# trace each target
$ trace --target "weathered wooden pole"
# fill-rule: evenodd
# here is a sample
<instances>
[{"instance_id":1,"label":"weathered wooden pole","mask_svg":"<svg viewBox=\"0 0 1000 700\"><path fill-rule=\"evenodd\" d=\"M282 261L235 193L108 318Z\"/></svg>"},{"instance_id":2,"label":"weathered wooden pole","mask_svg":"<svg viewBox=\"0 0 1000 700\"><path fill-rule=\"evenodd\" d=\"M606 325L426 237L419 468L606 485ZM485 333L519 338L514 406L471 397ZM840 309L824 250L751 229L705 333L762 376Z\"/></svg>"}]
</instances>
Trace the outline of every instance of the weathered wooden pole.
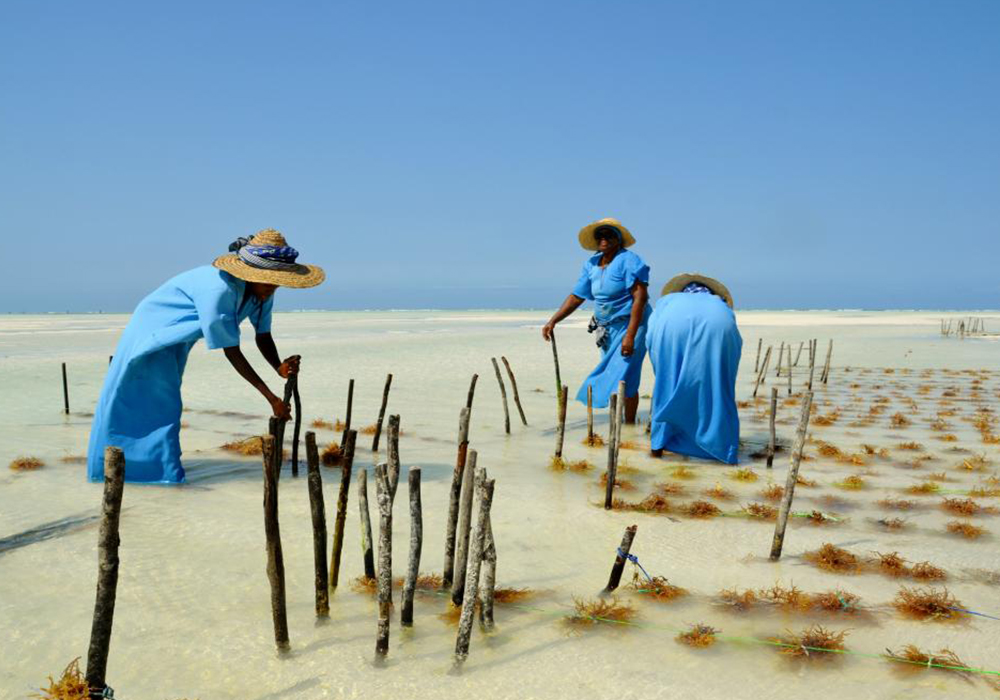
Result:
<instances>
[{"instance_id":1,"label":"weathered wooden pole","mask_svg":"<svg viewBox=\"0 0 1000 700\"><path fill-rule=\"evenodd\" d=\"M528 425L519 397L519 394L514 373L506 357L502 355L501 359L504 365L512 386L514 401L519 413L520 418L524 426Z\"/></svg>"},{"instance_id":2,"label":"weathered wooden pole","mask_svg":"<svg viewBox=\"0 0 1000 700\"><path fill-rule=\"evenodd\" d=\"M625 399L626 385L624 379L618 383L617 398L616 436L616 465L618 460L618 453L620 445L622 441L622 429L625 417Z\"/></svg>"},{"instance_id":3,"label":"weathered wooden pole","mask_svg":"<svg viewBox=\"0 0 1000 700\"><path fill-rule=\"evenodd\" d=\"M624 569L637 529L637 525L631 525L626 528L620 545L617 551L607 586L604 590L604 593L609 593L615 590L619 585Z\"/></svg>"},{"instance_id":4,"label":"weathered wooden pole","mask_svg":"<svg viewBox=\"0 0 1000 700\"><path fill-rule=\"evenodd\" d=\"M592 385L588 384L587 389L587 416L588 420L587 424L588 428L587 439L589 444L593 444L594 430L593 407L593 389Z\"/></svg>"},{"instance_id":5,"label":"weathered wooden pole","mask_svg":"<svg viewBox=\"0 0 1000 700\"><path fill-rule=\"evenodd\" d=\"M809 359L809 378L807 384L807 391L812 392L815 366L816 350L816 340L810 340Z\"/></svg>"},{"instance_id":6,"label":"weathered wooden pole","mask_svg":"<svg viewBox=\"0 0 1000 700\"><path fill-rule=\"evenodd\" d=\"M504 412L505 428L505 433L509 435L510 433L510 422L508 404L506 391L496 358L491 358L500 389L500 390Z\"/></svg>"},{"instance_id":7,"label":"weathered wooden pole","mask_svg":"<svg viewBox=\"0 0 1000 700\"><path fill-rule=\"evenodd\" d=\"M791 456L791 461L786 480L786 484L779 511L770 556L771 561L777 561L781 556L786 526L790 510L807 432L813 396L812 392L806 392L803 398L803 404L802 411Z\"/></svg>"},{"instance_id":8,"label":"weathered wooden pole","mask_svg":"<svg viewBox=\"0 0 1000 700\"><path fill-rule=\"evenodd\" d=\"M96 596L87 661L86 678L91 697L111 697L103 694L107 686L106 675L116 598L119 563L119 524L123 492L125 463L123 451L116 447L106 447L104 455L104 485L101 520L98 538L98 574Z\"/></svg>"},{"instance_id":9,"label":"weathered wooden pole","mask_svg":"<svg viewBox=\"0 0 1000 700\"><path fill-rule=\"evenodd\" d=\"M478 374L473 374L470 383L470 385L467 396L467 402L466 406L471 413L477 380L478 380Z\"/></svg>"},{"instance_id":10,"label":"weathered wooden pole","mask_svg":"<svg viewBox=\"0 0 1000 700\"><path fill-rule=\"evenodd\" d=\"M609 400L609 426L607 476L606 495L604 508L610 510L612 507L614 483L616 477L617 463L617 447L616 443L617 435L617 429L616 425L618 412L617 407L618 396L614 393Z\"/></svg>"},{"instance_id":11,"label":"weathered wooden pole","mask_svg":"<svg viewBox=\"0 0 1000 700\"><path fill-rule=\"evenodd\" d=\"M495 481L486 477L485 470L479 470L476 477L478 497L476 525L470 544L467 581L462 602L462 609L459 621L455 652L455 662L461 664L468 656L474 612L478 595L479 581L485 537L494 491Z\"/></svg>"},{"instance_id":12,"label":"weathered wooden pole","mask_svg":"<svg viewBox=\"0 0 1000 700\"><path fill-rule=\"evenodd\" d=\"M552 348L554 361L557 403L561 400L561 389L562 385L556 339L555 330L553 329L550 334L550 340ZM559 408L557 405L557 417Z\"/></svg>"},{"instance_id":13,"label":"weathered wooden pole","mask_svg":"<svg viewBox=\"0 0 1000 700\"><path fill-rule=\"evenodd\" d=\"M484 629L490 632L494 627L494 606L497 558L491 522L491 518L488 518L486 527L483 553L482 582L480 588L480 622Z\"/></svg>"},{"instance_id":14,"label":"weathered wooden pole","mask_svg":"<svg viewBox=\"0 0 1000 700\"><path fill-rule=\"evenodd\" d=\"M460 412L460 417L458 433L458 453L451 483L448 516L446 527L444 562L442 578L442 589L449 589L453 583L456 536L460 507L460 497L467 457L470 415L470 409L467 405Z\"/></svg>"},{"instance_id":15,"label":"weathered wooden pole","mask_svg":"<svg viewBox=\"0 0 1000 700\"><path fill-rule=\"evenodd\" d=\"M325 504L322 486L322 478L319 466L320 461L314 431L306 431L305 438L307 465L307 484L309 495L313 534L315 581L315 608L317 617L329 617L329 583L326 553L327 529L325 517Z\"/></svg>"},{"instance_id":16,"label":"weathered wooden pole","mask_svg":"<svg viewBox=\"0 0 1000 700\"><path fill-rule=\"evenodd\" d=\"M367 495L367 470L362 468L356 477L361 528L361 545L363 557L364 577L369 580L374 580L376 575L374 559L372 531L370 518L369 503Z\"/></svg>"},{"instance_id":17,"label":"weathered wooden pole","mask_svg":"<svg viewBox=\"0 0 1000 700\"><path fill-rule=\"evenodd\" d=\"M299 441L301 426L301 403L297 381L297 375L295 375L295 381L293 385L292 395L294 402L294 416L293 435L291 459L292 474L293 478L298 477L298 455Z\"/></svg>"},{"instance_id":18,"label":"weathered wooden pole","mask_svg":"<svg viewBox=\"0 0 1000 700\"><path fill-rule=\"evenodd\" d=\"M769 437L766 466L768 468L772 468L776 447L776 441L775 422L777 406L777 401L778 389L772 386L771 391L770 405L769 426Z\"/></svg>"},{"instance_id":19,"label":"weathered wooden pole","mask_svg":"<svg viewBox=\"0 0 1000 700\"><path fill-rule=\"evenodd\" d=\"M353 378L349 380L345 424L340 445L343 446L346 444L348 431L351 429L351 425L353 401L353 397L355 380Z\"/></svg>"},{"instance_id":20,"label":"weathered wooden pole","mask_svg":"<svg viewBox=\"0 0 1000 700\"><path fill-rule=\"evenodd\" d=\"M388 469L386 463L375 466L376 495L380 518L379 537L379 561L377 573L377 587L378 617L376 651L377 658L385 658L389 649L389 636L391 601L392 567L392 496L388 478Z\"/></svg>"},{"instance_id":21,"label":"weathered wooden pole","mask_svg":"<svg viewBox=\"0 0 1000 700\"><path fill-rule=\"evenodd\" d=\"M342 454L341 467L341 478L339 487L337 508L331 554L329 581L329 587L334 590L338 586L344 536L354 455L355 456L357 432L353 430L348 430Z\"/></svg>"},{"instance_id":22,"label":"weathered wooden pole","mask_svg":"<svg viewBox=\"0 0 1000 700\"><path fill-rule=\"evenodd\" d=\"M467 569L469 540L471 527L477 452L473 450L468 450L468 461L464 471L462 484L454 566L454 574L451 591L451 598L454 605L460 605L463 600Z\"/></svg>"},{"instance_id":23,"label":"weathered wooden pole","mask_svg":"<svg viewBox=\"0 0 1000 700\"><path fill-rule=\"evenodd\" d=\"M826 357L824 368L821 380L824 385L828 383L828 380L830 371L833 342L832 337L828 344L828 351Z\"/></svg>"},{"instance_id":24,"label":"weathered wooden pole","mask_svg":"<svg viewBox=\"0 0 1000 700\"><path fill-rule=\"evenodd\" d=\"M64 414L68 416L70 412L69 405L68 390L67 369L66 364L64 361L61 366L63 391L64 397Z\"/></svg>"},{"instance_id":25,"label":"weathered wooden pole","mask_svg":"<svg viewBox=\"0 0 1000 700\"><path fill-rule=\"evenodd\" d=\"M773 346L769 346L765 354L764 361L757 375L752 396L756 398L759 387L765 376L769 362Z\"/></svg>"},{"instance_id":26,"label":"weathered wooden pole","mask_svg":"<svg viewBox=\"0 0 1000 700\"><path fill-rule=\"evenodd\" d=\"M762 346L762 338L758 338L758 345L755 362L755 373L759 372L761 354Z\"/></svg>"},{"instance_id":27,"label":"weathered wooden pole","mask_svg":"<svg viewBox=\"0 0 1000 700\"><path fill-rule=\"evenodd\" d=\"M262 437L262 446L264 481L264 496L263 500L267 561L266 570L270 586L275 642L280 653L290 650L286 610L285 577L278 516L278 476L280 457L275 458L275 451L280 450L274 437L269 435Z\"/></svg>"},{"instance_id":28,"label":"weathered wooden pole","mask_svg":"<svg viewBox=\"0 0 1000 700\"><path fill-rule=\"evenodd\" d=\"M785 345L784 341L782 341L779 348L779 353L777 357L776 370L776 377L780 377L782 370L782 362L784 358L784 351Z\"/></svg>"},{"instance_id":29,"label":"weathered wooden pole","mask_svg":"<svg viewBox=\"0 0 1000 700\"><path fill-rule=\"evenodd\" d=\"M804 342L800 342L800 343L795 359L794 364L797 368L798 365L802 350L803 350Z\"/></svg>"},{"instance_id":30,"label":"weathered wooden pole","mask_svg":"<svg viewBox=\"0 0 1000 700\"><path fill-rule=\"evenodd\" d=\"M561 460L564 443L568 396L568 387L564 386L561 391L559 417L559 422L557 426L556 437L556 446L555 457Z\"/></svg>"},{"instance_id":31,"label":"weathered wooden pole","mask_svg":"<svg viewBox=\"0 0 1000 700\"><path fill-rule=\"evenodd\" d=\"M410 508L410 541L407 571L402 592L401 626L409 627L413 625L413 603L420 562L422 546L422 510L420 489L421 481L421 470L416 467L410 467L408 474L408 485Z\"/></svg>"},{"instance_id":32,"label":"weathered wooden pole","mask_svg":"<svg viewBox=\"0 0 1000 700\"><path fill-rule=\"evenodd\" d=\"M790 397L792 395L793 387L793 381L792 360L791 347L789 344L788 348L787 367L787 375L788 385L787 392Z\"/></svg>"},{"instance_id":33,"label":"weathered wooden pole","mask_svg":"<svg viewBox=\"0 0 1000 700\"><path fill-rule=\"evenodd\" d=\"M379 413L372 445L372 452L377 452L379 444L390 389L392 380L392 375L390 372L387 376L383 392L382 401Z\"/></svg>"},{"instance_id":34,"label":"weathered wooden pole","mask_svg":"<svg viewBox=\"0 0 1000 700\"><path fill-rule=\"evenodd\" d=\"M388 446L387 453L387 472L388 482L390 489L390 498L394 501L397 489L401 471L401 464L399 454L399 445L400 417L397 413L389 416L388 422L387 439Z\"/></svg>"}]
</instances>

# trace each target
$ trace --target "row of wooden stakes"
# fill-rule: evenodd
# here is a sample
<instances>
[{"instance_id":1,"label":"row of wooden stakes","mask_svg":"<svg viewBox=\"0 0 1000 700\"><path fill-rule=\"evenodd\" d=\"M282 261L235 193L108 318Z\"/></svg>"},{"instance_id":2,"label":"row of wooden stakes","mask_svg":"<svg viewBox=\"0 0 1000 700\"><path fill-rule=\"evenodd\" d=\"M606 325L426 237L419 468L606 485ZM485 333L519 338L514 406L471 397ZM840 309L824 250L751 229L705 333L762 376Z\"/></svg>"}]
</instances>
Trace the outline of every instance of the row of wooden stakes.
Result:
<instances>
[{"instance_id":1,"label":"row of wooden stakes","mask_svg":"<svg viewBox=\"0 0 1000 700\"><path fill-rule=\"evenodd\" d=\"M786 343L782 342L779 348L776 365L775 377L781 377L783 370L787 378L787 394L792 395L792 386L793 368L798 365L806 341L802 341L799 346L794 363L792 359L792 344L787 344L787 363L783 368L782 363L785 356ZM761 353L763 339L759 339L755 364L755 377L754 388L752 396L756 398L760 386L765 382L772 355L773 347L769 345L764 355L763 364L761 364ZM810 339L808 347L809 371L806 387L806 391L812 391L816 364L818 340ZM825 361L819 380L823 385L828 383L833 346L833 340L829 339Z\"/></svg>"}]
</instances>

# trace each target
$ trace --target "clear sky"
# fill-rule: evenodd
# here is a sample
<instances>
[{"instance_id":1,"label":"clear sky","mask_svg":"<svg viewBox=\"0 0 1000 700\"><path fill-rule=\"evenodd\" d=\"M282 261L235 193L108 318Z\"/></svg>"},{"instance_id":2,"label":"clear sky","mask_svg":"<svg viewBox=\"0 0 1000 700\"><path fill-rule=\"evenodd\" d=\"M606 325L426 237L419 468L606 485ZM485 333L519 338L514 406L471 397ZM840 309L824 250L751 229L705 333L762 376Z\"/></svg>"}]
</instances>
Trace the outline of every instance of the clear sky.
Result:
<instances>
[{"instance_id":1,"label":"clear sky","mask_svg":"<svg viewBox=\"0 0 1000 700\"><path fill-rule=\"evenodd\" d=\"M700 271L725 281L742 308L1000 308L1000 4L998 0L585 1L423 2L103 2L7 0L0 5L0 231L3 235L0 311L125 311L172 274L210 261L236 237L270 225L284 231L303 259L326 267L329 282L315 290L278 292L277 308L555 307L570 290L585 256L575 240L579 227L603 215L620 217L639 240L635 249L651 264L654 291L677 271Z\"/></svg>"}]
</instances>

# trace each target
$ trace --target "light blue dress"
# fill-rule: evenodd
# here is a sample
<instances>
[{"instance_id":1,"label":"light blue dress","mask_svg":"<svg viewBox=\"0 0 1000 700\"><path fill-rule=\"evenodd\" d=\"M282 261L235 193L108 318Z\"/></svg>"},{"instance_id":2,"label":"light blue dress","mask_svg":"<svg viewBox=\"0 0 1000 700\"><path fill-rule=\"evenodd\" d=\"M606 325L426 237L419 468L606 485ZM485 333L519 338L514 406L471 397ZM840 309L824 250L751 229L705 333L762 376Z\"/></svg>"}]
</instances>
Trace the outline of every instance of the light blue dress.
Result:
<instances>
[{"instance_id":1,"label":"light blue dress","mask_svg":"<svg viewBox=\"0 0 1000 700\"><path fill-rule=\"evenodd\" d=\"M657 302L649 323L647 343L655 375L652 412L651 447L700 458L717 460L730 464L736 464L739 444L739 420L735 397L736 376L741 355L742 341L733 312L721 298L711 294L672 293L664 296Z\"/></svg>"},{"instance_id":2,"label":"light blue dress","mask_svg":"<svg viewBox=\"0 0 1000 700\"><path fill-rule=\"evenodd\" d=\"M125 479L132 482L179 483L184 481L179 435L181 414L181 382L189 351L203 337L210 350L239 345L239 324L249 317L257 333L270 333L273 295L263 304L251 295L245 295L245 282L213 266L204 266L177 275L142 300L136 308L119 341L106 377L92 424L88 454L88 476L91 481L103 480L103 453L106 446L116 446L123 450L125 458Z\"/></svg>"},{"instance_id":3,"label":"light blue dress","mask_svg":"<svg viewBox=\"0 0 1000 700\"><path fill-rule=\"evenodd\" d=\"M587 386L593 386L593 406L600 408L607 407L611 395L617 392L619 381L625 380L627 398L638 394L642 364L646 354L646 329L652 308L647 303L635 338L633 355L626 357L621 355L621 344L627 330L633 305L632 288L637 282L648 286L649 268L641 257L629 250L623 248L605 268L600 267L602 253L596 253L584 263L581 275L571 294L583 299L594 301L594 318L608 329L608 341L601 350L601 360L581 386L576 398L585 404L587 400Z\"/></svg>"}]
</instances>

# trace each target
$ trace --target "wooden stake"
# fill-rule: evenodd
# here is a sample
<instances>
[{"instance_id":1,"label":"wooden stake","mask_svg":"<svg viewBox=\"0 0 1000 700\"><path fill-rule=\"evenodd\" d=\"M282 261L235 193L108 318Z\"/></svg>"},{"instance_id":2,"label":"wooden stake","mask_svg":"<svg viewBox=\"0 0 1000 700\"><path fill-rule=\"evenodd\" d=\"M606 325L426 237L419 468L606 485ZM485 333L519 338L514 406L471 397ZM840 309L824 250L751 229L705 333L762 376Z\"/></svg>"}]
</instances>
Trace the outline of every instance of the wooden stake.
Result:
<instances>
[{"instance_id":1,"label":"wooden stake","mask_svg":"<svg viewBox=\"0 0 1000 700\"><path fill-rule=\"evenodd\" d=\"M566 418L568 398L568 387L564 386L561 391L559 418L559 422L557 428L557 436L555 457L561 459L564 443Z\"/></svg>"},{"instance_id":2,"label":"wooden stake","mask_svg":"<svg viewBox=\"0 0 1000 700\"><path fill-rule=\"evenodd\" d=\"M471 411L476 385L478 378L478 374L473 374L468 392L467 398L467 402L466 406L469 410L471 414Z\"/></svg>"},{"instance_id":3,"label":"wooden stake","mask_svg":"<svg viewBox=\"0 0 1000 700\"><path fill-rule=\"evenodd\" d=\"M293 478L298 477L298 457L299 439L301 427L301 402L297 382L297 375L294 375L296 379L293 385L292 395L294 402L294 415L293 436L291 460L292 474Z\"/></svg>"},{"instance_id":4,"label":"wooden stake","mask_svg":"<svg viewBox=\"0 0 1000 700\"><path fill-rule=\"evenodd\" d=\"M616 443L617 429L616 425L618 412L617 409L617 402L618 396L614 393L609 400L609 426L608 449L607 480L605 504L605 509L610 510L612 507L614 483L616 475L617 463L617 447Z\"/></svg>"},{"instance_id":5,"label":"wooden stake","mask_svg":"<svg viewBox=\"0 0 1000 700\"><path fill-rule=\"evenodd\" d=\"M402 591L401 625L410 628L413 624L413 603L420 562L422 546L422 512L420 488L421 480L421 469L416 467L410 467L408 474L408 484L410 503L410 542L407 572Z\"/></svg>"},{"instance_id":6,"label":"wooden stake","mask_svg":"<svg viewBox=\"0 0 1000 700\"><path fill-rule=\"evenodd\" d=\"M762 346L762 338L759 338L757 352L755 362L755 373L759 373L760 362Z\"/></svg>"},{"instance_id":7,"label":"wooden stake","mask_svg":"<svg viewBox=\"0 0 1000 700\"><path fill-rule=\"evenodd\" d=\"M373 542L368 499L367 494L367 469L362 469L358 474L356 479L357 485L359 509L361 524L361 544L363 556L364 575L367 580L374 580L376 576L374 561Z\"/></svg>"},{"instance_id":8,"label":"wooden stake","mask_svg":"<svg viewBox=\"0 0 1000 700\"><path fill-rule=\"evenodd\" d=\"M467 456L470 416L470 409L467 405L460 412L460 417L458 433L458 452L451 484L448 517L446 524L446 533L442 585L442 589L449 589L453 583L456 536L460 505L460 496Z\"/></svg>"},{"instance_id":9,"label":"wooden stake","mask_svg":"<svg viewBox=\"0 0 1000 700\"><path fill-rule=\"evenodd\" d=\"M786 526L793 497L808 426L813 396L812 392L806 392L803 398L803 404L801 416L791 457L791 461L786 480L786 484L779 511L770 556L771 561L777 561L781 557Z\"/></svg>"},{"instance_id":10,"label":"wooden stake","mask_svg":"<svg viewBox=\"0 0 1000 700\"><path fill-rule=\"evenodd\" d=\"M828 345L828 351L826 357L825 364L821 380L824 385L828 383L833 344L833 340L830 338Z\"/></svg>"},{"instance_id":11,"label":"wooden stake","mask_svg":"<svg viewBox=\"0 0 1000 700\"><path fill-rule=\"evenodd\" d=\"M557 349L555 330L553 329L550 335L551 343L553 354L555 370L555 375L557 403L561 400L561 390L562 386L558 354ZM559 407L557 406L557 417L558 415Z\"/></svg>"},{"instance_id":12,"label":"wooden stake","mask_svg":"<svg viewBox=\"0 0 1000 700\"><path fill-rule=\"evenodd\" d=\"M504 412L505 426L505 433L509 435L510 433L510 422L507 396L505 388L496 358L491 358L500 389L500 390Z\"/></svg>"},{"instance_id":13,"label":"wooden stake","mask_svg":"<svg viewBox=\"0 0 1000 700\"><path fill-rule=\"evenodd\" d=\"M519 399L519 394L514 374L510 365L506 357L502 355L501 359L506 369L506 371L511 382L513 393L515 403L524 426L528 425L521 403Z\"/></svg>"},{"instance_id":14,"label":"wooden stake","mask_svg":"<svg viewBox=\"0 0 1000 700\"><path fill-rule=\"evenodd\" d=\"M784 358L784 351L785 345L784 341L782 341L779 348L779 353L777 358L776 369L776 377L781 377L782 361Z\"/></svg>"},{"instance_id":15,"label":"wooden stake","mask_svg":"<svg viewBox=\"0 0 1000 700\"><path fill-rule=\"evenodd\" d=\"M594 430L593 407L593 389L592 385L588 384L587 389L587 398L588 434L587 432L588 440L588 444L593 444Z\"/></svg>"},{"instance_id":16,"label":"wooden stake","mask_svg":"<svg viewBox=\"0 0 1000 700\"><path fill-rule=\"evenodd\" d=\"M809 378L807 384L807 391L812 392L815 366L816 350L816 340L810 340L809 361Z\"/></svg>"},{"instance_id":17,"label":"wooden stake","mask_svg":"<svg viewBox=\"0 0 1000 700\"><path fill-rule=\"evenodd\" d=\"M777 399L778 391L776 387L771 387L771 393L769 423L769 441L768 445L766 467L772 469L776 446L775 421L777 406Z\"/></svg>"},{"instance_id":18,"label":"wooden stake","mask_svg":"<svg viewBox=\"0 0 1000 700\"><path fill-rule=\"evenodd\" d=\"M765 377L771 354L772 348L774 346L769 346L765 354L764 361L757 375L752 396L756 398L759 387Z\"/></svg>"},{"instance_id":19,"label":"wooden stake","mask_svg":"<svg viewBox=\"0 0 1000 700\"><path fill-rule=\"evenodd\" d=\"M374 435L372 446L372 452L377 452L379 444L388 398L392 380L392 375L390 372L387 376L383 392L382 401L376 425L376 431Z\"/></svg>"},{"instance_id":20,"label":"wooden stake","mask_svg":"<svg viewBox=\"0 0 1000 700\"><path fill-rule=\"evenodd\" d=\"M488 519L486 529L483 553L482 582L480 589L480 622L484 629L490 632L494 627L494 605L497 557L495 543L490 519Z\"/></svg>"},{"instance_id":21,"label":"wooden stake","mask_svg":"<svg viewBox=\"0 0 1000 700\"><path fill-rule=\"evenodd\" d=\"M67 369L66 364L64 361L61 366L63 391L64 397L64 414L68 416L70 412L69 405L68 390Z\"/></svg>"},{"instance_id":22,"label":"wooden stake","mask_svg":"<svg viewBox=\"0 0 1000 700\"><path fill-rule=\"evenodd\" d=\"M793 380L792 363L792 356L791 345L788 346L787 367L787 371L788 387L787 392L790 397L792 394L792 384Z\"/></svg>"},{"instance_id":23,"label":"wooden stake","mask_svg":"<svg viewBox=\"0 0 1000 700\"><path fill-rule=\"evenodd\" d=\"M799 341L801 342L800 343L796 356L794 364L797 368L798 365L802 350L803 350L804 342Z\"/></svg>"},{"instance_id":24,"label":"wooden stake","mask_svg":"<svg viewBox=\"0 0 1000 700\"><path fill-rule=\"evenodd\" d=\"M392 568L392 496L388 479L387 465L383 463L375 466L376 495L380 518L379 537L379 561L377 573L378 622L377 629L376 654L377 658L385 658L389 649L389 635L391 600Z\"/></svg>"},{"instance_id":25,"label":"wooden stake","mask_svg":"<svg viewBox=\"0 0 1000 700\"><path fill-rule=\"evenodd\" d=\"M355 380L353 378L349 380L345 425L340 444L342 447L346 444L348 432L351 428L352 411L354 387Z\"/></svg>"},{"instance_id":26,"label":"wooden stake","mask_svg":"<svg viewBox=\"0 0 1000 700\"><path fill-rule=\"evenodd\" d=\"M313 533L315 584L315 609L317 617L329 617L329 583L326 554L327 529L325 517L325 504L322 486L322 478L319 466L320 461L314 431L306 431L305 440L307 463L307 484L309 495Z\"/></svg>"},{"instance_id":27,"label":"wooden stake","mask_svg":"<svg viewBox=\"0 0 1000 700\"><path fill-rule=\"evenodd\" d=\"M266 570L270 585L272 612L275 642L279 652L287 652L290 648L286 611L285 581L283 558L278 516L278 474L280 462L280 449L274 436L262 436L262 446L264 481L264 514L267 560ZM275 457L276 449L279 455Z\"/></svg>"},{"instance_id":28,"label":"wooden stake","mask_svg":"<svg viewBox=\"0 0 1000 700\"><path fill-rule=\"evenodd\" d=\"M456 642L455 657L456 663L461 663L468 657L474 611L478 594L478 588L486 529L489 518L495 484L494 480L486 480L485 470L479 470L476 477L478 484L478 504L476 526L470 545L467 584L465 588Z\"/></svg>"},{"instance_id":29,"label":"wooden stake","mask_svg":"<svg viewBox=\"0 0 1000 700\"><path fill-rule=\"evenodd\" d=\"M352 473L353 461L355 455L357 431L348 429L341 462L341 476L338 495L337 508L331 554L329 581L329 586L332 590L337 588L339 581L339 574L341 562L350 486ZM367 504L365 504L362 520L364 522L367 511ZM371 538L369 533L369 553Z\"/></svg>"},{"instance_id":30,"label":"wooden stake","mask_svg":"<svg viewBox=\"0 0 1000 700\"><path fill-rule=\"evenodd\" d=\"M630 550L633 541L637 530L637 525L631 525L626 528L620 545L617 551L607 586L604 590L604 593L609 593L615 590L619 585Z\"/></svg>"},{"instance_id":31,"label":"wooden stake","mask_svg":"<svg viewBox=\"0 0 1000 700\"><path fill-rule=\"evenodd\" d=\"M116 598L119 564L119 525L124 481L125 463L123 451L116 447L106 447L104 455L104 484L101 521L98 538L98 571L96 596L86 668L86 680L92 697L104 697L103 692L107 686L106 675Z\"/></svg>"},{"instance_id":32,"label":"wooden stake","mask_svg":"<svg viewBox=\"0 0 1000 700\"><path fill-rule=\"evenodd\" d=\"M618 461L618 448L621 442L622 428L625 416L625 394L626 388L624 379L619 382L617 393L618 398L617 405L616 434L616 465Z\"/></svg>"},{"instance_id":33,"label":"wooden stake","mask_svg":"<svg viewBox=\"0 0 1000 700\"><path fill-rule=\"evenodd\" d=\"M390 496L394 500L398 485L401 469L401 464L399 454L399 431L400 419L399 415L395 414L389 416L387 433L388 447L387 451L388 467L387 473L390 487Z\"/></svg>"},{"instance_id":34,"label":"wooden stake","mask_svg":"<svg viewBox=\"0 0 1000 700\"><path fill-rule=\"evenodd\" d=\"M457 606L462 603L466 579L469 541L471 526L477 451L473 450L468 450L468 461L463 476L454 567L454 578L451 591L452 603Z\"/></svg>"}]
</instances>

